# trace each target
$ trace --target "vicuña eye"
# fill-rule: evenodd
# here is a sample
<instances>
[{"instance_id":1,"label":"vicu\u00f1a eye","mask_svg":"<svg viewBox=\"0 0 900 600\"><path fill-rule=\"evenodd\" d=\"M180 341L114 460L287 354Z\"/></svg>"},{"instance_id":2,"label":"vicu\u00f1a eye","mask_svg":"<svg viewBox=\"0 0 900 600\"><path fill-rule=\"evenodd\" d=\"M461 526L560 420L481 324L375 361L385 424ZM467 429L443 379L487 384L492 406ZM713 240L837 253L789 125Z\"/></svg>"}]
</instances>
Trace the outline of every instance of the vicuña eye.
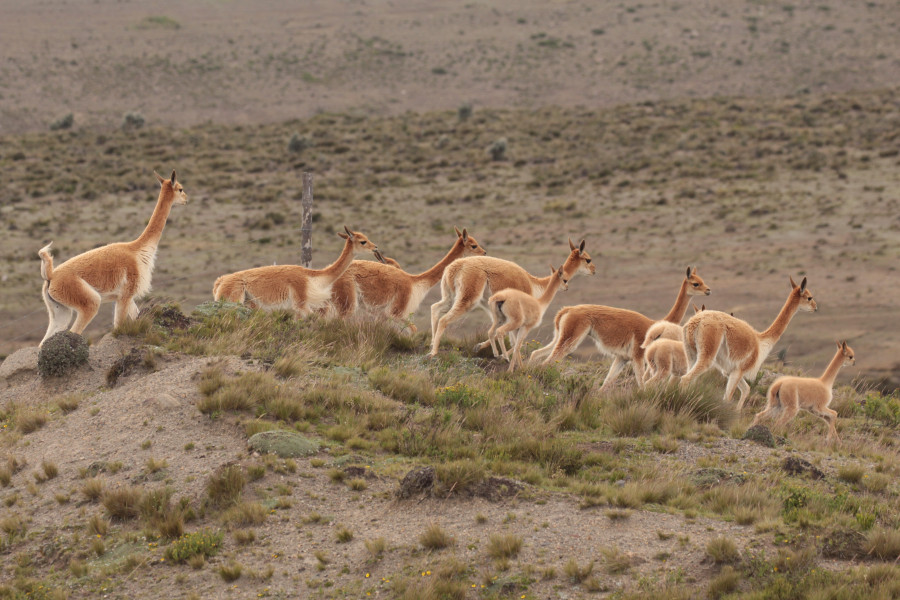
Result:
<instances>
[{"instance_id":1,"label":"vicu\u00f1a eye","mask_svg":"<svg viewBox=\"0 0 900 600\"><path fill-rule=\"evenodd\" d=\"M366 245L367 243L367 241L361 241L361 245Z\"/></svg>"},{"instance_id":2,"label":"vicu\u00f1a eye","mask_svg":"<svg viewBox=\"0 0 900 600\"><path fill-rule=\"evenodd\" d=\"M699 287L699 283L693 283L692 285L695 287Z\"/></svg>"},{"instance_id":3,"label":"vicu\u00f1a eye","mask_svg":"<svg viewBox=\"0 0 900 600\"><path fill-rule=\"evenodd\" d=\"M589 263L587 264L591 263L591 259L589 257L587 260L586 258L586 263Z\"/></svg>"}]
</instances>

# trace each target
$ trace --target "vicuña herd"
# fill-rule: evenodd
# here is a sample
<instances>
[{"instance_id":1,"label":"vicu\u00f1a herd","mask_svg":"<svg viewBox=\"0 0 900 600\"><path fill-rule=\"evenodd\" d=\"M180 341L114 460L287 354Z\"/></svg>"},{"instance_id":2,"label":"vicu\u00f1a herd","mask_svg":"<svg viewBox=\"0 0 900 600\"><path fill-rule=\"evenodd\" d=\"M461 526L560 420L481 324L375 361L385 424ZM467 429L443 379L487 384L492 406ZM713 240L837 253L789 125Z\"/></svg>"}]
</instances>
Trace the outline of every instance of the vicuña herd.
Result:
<instances>
[{"instance_id":1,"label":"vicu\u00f1a herd","mask_svg":"<svg viewBox=\"0 0 900 600\"><path fill-rule=\"evenodd\" d=\"M510 372L522 364L521 351L526 335L540 324L553 298L578 274L594 275L595 267L582 239L578 246L569 239L569 254L562 265L543 278L532 275L513 262L489 256L467 229L456 230L456 238L447 254L431 268L417 275L405 272L395 260L383 257L374 241L346 227L339 234L345 241L340 257L321 270L289 265L256 267L220 276L213 284L213 297L262 309L288 309L299 318L311 314L344 318L365 313L387 319L398 327L416 331L410 320L430 289L440 282L441 299L431 306L431 349L428 357L436 356L447 327L477 306L488 312L492 321L487 340L476 345L476 352L490 346L494 356L507 359ZM732 314L699 308L682 328L681 323L694 296L709 296L711 291L694 268L688 267L671 310L659 321L627 309L587 304L563 307L555 314L553 340L530 354L529 364L545 364L565 358L588 336L600 352L614 359L599 392L606 392L630 362L639 386L678 377L684 387L713 366L727 378L724 399L729 401L736 387L740 392L739 411L750 393L750 383L797 311L813 312L818 309L804 277L798 286L791 277L791 292L773 323L761 333ZM40 250L43 299L49 314L49 326L41 343L70 326L73 310L77 316L71 330L81 334L104 302L115 301L114 327L139 314L135 299L149 292L158 244L173 204L186 204L187 196L174 171L168 180L155 173L161 187L156 207L144 232L134 241L108 244L76 256L54 268L50 242ZM854 351L844 342L839 342L836 355L821 378L780 377L769 387L766 408L757 414L752 424L775 416L783 426L803 408L827 421L829 439L840 441L835 426L836 412L829 408L835 376L842 365L855 364ZM355 255L370 251L379 262L354 260ZM508 350L504 338L508 332L512 344Z\"/></svg>"}]
</instances>

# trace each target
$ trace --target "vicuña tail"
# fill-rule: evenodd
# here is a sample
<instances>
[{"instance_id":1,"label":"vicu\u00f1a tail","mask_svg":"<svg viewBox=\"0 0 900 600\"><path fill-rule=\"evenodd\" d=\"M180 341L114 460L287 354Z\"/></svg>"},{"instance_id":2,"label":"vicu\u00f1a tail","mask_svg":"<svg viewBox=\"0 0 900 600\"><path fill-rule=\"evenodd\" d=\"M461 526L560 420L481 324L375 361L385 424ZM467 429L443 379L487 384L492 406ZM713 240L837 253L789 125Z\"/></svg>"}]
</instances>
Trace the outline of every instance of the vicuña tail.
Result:
<instances>
[{"instance_id":1,"label":"vicu\u00f1a tail","mask_svg":"<svg viewBox=\"0 0 900 600\"><path fill-rule=\"evenodd\" d=\"M42 262L41 267L41 275L44 280L49 282L52 276L53 270L53 259L50 250L53 242L52 241L38 252Z\"/></svg>"}]
</instances>

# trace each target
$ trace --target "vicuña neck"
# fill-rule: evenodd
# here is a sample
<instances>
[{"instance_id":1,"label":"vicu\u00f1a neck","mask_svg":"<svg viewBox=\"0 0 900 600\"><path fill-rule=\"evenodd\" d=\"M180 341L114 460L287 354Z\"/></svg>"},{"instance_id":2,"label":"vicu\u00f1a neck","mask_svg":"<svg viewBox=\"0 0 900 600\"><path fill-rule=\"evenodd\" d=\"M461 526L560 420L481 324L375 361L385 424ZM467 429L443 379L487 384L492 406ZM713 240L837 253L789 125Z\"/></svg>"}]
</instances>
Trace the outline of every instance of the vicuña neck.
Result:
<instances>
[{"instance_id":1,"label":"vicu\u00f1a neck","mask_svg":"<svg viewBox=\"0 0 900 600\"><path fill-rule=\"evenodd\" d=\"M414 283L426 283L428 288L432 287L440 281L447 266L455 260L461 257L464 251L465 246L461 241L457 241L446 255L435 265L424 272L413 276Z\"/></svg>"},{"instance_id":2,"label":"vicu\u00f1a neck","mask_svg":"<svg viewBox=\"0 0 900 600\"><path fill-rule=\"evenodd\" d=\"M824 372L820 379L828 386L833 386L834 382L839 371L843 364L843 353L841 348L839 348L836 354Z\"/></svg>"},{"instance_id":3,"label":"vicu\u00f1a neck","mask_svg":"<svg viewBox=\"0 0 900 600\"><path fill-rule=\"evenodd\" d=\"M800 298L793 292L792 292L773 323L764 331L760 334L760 338L771 341L773 344L778 341L785 331L790 321L799 308Z\"/></svg>"},{"instance_id":4,"label":"vicu\u00f1a neck","mask_svg":"<svg viewBox=\"0 0 900 600\"><path fill-rule=\"evenodd\" d=\"M338 279L346 270L350 265L353 259L354 251L352 239L347 239L341 254L335 262L321 270L316 275L329 281L332 283Z\"/></svg>"},{"instance_id":5,"label":"vicu\u00f1a neck","mask_svg":"<svg viewBox=\"0 0 900 600\"><path fill-rule=\"evenodd\" d=\"M538 298L538 302L544 310L552 301L561 285L561 279L554 273L551 280L542 295Z\"/></svg>"},{"instance_id":6,"label":"vicu\u00f1a neck","mask_svg":"<svg viewBox=\"0 0 900 600\"><path fill-rule=\"evenodd\" d=\"M171 188L161 187L159 198L150 220L142 234L132 244L139 248L152 247L156 247L160 239L174 201L174 192Z\"/></svg>"},{"instance_id":7,"label":"vicu\u00f1a neck","mask_svg":"<svg viewBox=\"0 0 900 600\"><path fill-rule=\"evenodd\" d=\"M662 320L670 322L677 324L680 324L684 317L690 303L689 298L687 293L689 282L686 277L683 281L675 302L672 308L669 312Z\"/></svg>"}]
</instances>

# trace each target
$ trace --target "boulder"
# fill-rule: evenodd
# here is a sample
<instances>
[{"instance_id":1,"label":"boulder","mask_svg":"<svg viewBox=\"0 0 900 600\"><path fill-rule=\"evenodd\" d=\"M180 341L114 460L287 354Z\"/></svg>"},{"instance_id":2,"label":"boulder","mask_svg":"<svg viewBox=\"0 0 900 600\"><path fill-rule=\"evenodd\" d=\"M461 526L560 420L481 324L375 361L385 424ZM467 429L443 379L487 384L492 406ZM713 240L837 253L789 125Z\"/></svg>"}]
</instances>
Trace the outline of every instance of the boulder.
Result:
<instances>
[{"instance_id":1,"label":"boulder","mask_svg":"<svg viewBox=\"0 0 900 600\"><path fill-rule=\"evenodd\" d=\"M283 458L309 456L318 452L320 444L295 432L280 430L272 430L258 433L250 437L248 441L250 448L258 452L275 454Z\"/></svg>"}]
</instances>

